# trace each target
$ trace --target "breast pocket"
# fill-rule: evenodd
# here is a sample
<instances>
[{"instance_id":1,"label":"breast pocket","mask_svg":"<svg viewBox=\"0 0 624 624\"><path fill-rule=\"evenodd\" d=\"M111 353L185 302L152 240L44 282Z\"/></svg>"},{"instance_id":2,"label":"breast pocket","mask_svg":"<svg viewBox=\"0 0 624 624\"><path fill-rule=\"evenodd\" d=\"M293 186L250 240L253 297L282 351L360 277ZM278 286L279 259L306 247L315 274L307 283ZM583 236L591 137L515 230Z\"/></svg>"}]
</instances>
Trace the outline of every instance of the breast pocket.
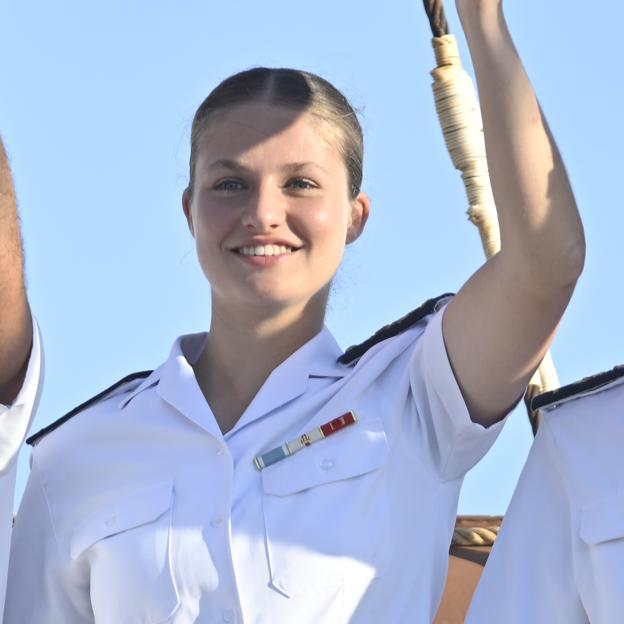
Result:
<instances>
[{"instance_id":1,"label":"breast pocket","mask_svg":"<svg viewBox=\"0 0 624 624\"><path fill-rule=\"evenodd\" d=\"M172 480L143 487L131 492L125 491L117 497L111 498L77 527L72 538L70 552L72 558L86 557L90 570L90 592L95 621L102 624L154 624L169 621L179 604L179 598L170 563L170 551L173 490Z\"/></svg>"},{"instance_id":2,"label":"breast pocket","mask_svg":"<svg viewBox=\"0 0 624 624\"><path fill-rule=\"evenodd\" d=\"M388 452L386 436L380 419L362 421L338 434L310 446L262 471L264 520L272 588L289 599L288 607L292 620L302 624L310 622L339 622L343 610L348 611L350 602L357 602L373 579L383 573L391 557L388 539L388 506L385 502L384 476L383 471Z\"/></svg>"}]
</instances>

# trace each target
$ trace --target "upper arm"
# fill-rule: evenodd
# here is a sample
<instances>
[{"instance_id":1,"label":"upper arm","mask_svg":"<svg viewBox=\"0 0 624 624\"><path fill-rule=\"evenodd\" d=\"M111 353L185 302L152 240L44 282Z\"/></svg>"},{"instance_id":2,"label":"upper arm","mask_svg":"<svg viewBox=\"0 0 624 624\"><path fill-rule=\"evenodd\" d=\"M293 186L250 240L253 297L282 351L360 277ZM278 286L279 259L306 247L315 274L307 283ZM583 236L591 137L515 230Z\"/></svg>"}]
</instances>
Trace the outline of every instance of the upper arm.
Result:
<instances>
[{"instance_id":1,"label":"upper arm","mask_svg":"<svg viewBox=\"0 0 624 624\"><path fill-rule=\"evenodd\" d=\"M14 297L12 301L5 301L6 297L2 297L2 308L0 312L0 404L9 405L15 400L22 386L26 373L33 340L33 323L29 307L24 292Z\"/></svg>"},{"instance_id":2,"label":"upper arm","mask_svg":"<svg viewBox=\"0 0 624 624\"><path fill-rule=\"evenodd\" d=\"M447 305L430 319L424 331L417 341L410 361L410 383L418 421L426 434L417 436L424 442L423 451L431 457L439 477L445 480L460 478L480 460L494 442L502 427L502 422L487 428L471 420L470 415L447 354L442 328L443 322L448 310Z\"/></svg>"},{"instance_id":3,"label":"upper arm","mask_svg":"<svg viewBox=\"0 0 624 624\"><path fill-rule=\"evenodd\" d=\"M512 407L522 395L532 376L551 343L558 324L572 294L573 284L538 297L530 288L523 288L521 278L515 279L507 261L499 254L491 259L469 279L449 305L444 321L444 337L452 367L473 420L486 425L496 421Z\"/></svg>"},{"instance_id":4,"label":"upper arm","mask_svg":"<svg viewBox=\"0 0 624 624\"><path fill-rule=\"evenodd\" d=\"M24 276L24 265L19 216L17 212L16 200L10 168L3 144L0 138L0 404L11 404L19 392L25 372L32 341L32 322L25 289Z\"/></svg>"},{"instance_id":5,"label":"upper arm","mask_svg":"<svg viewBox=\"0 0 624 624\"><path fill-rule=\"evenodd\" d=\"M9 470L14 462L32 421L37 407L41 392L43 379L43 351L38 326L33 319L30 330L32 338L32 347L29 347L29 355L20 377L20 385L17 389L11 405L7 406L0 404L0 476Z\"/></svg>"},{"instance_id":6,"label":"upper arm","mask_svg":"<svg viewBox=\"0 0 624 624\"><path fill-rule=\"evenodd\" d=\"M571 513L566 490L554 457L548 430L542 425L534 443L512 498L501 528L473 598L466 620L467 624L484 624L505 622L509 624L550 624L555 621L570 624L587 624L588 620L578 594L573 572Z\"/></svg>"}]
</instances>

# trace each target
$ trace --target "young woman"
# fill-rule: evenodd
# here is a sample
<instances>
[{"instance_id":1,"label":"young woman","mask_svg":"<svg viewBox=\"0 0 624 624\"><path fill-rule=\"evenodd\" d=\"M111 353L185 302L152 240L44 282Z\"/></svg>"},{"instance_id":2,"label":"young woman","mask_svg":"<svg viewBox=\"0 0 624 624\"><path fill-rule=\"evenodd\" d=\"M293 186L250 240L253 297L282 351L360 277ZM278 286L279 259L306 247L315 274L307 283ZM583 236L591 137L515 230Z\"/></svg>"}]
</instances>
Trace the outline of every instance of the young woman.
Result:
<instances>
[{"instance_id":1,"label":"young woman","mask_svg":"<svg viewBox=\"0 0 624 624\"><path fill-rule=\"evenodd\" d=\"M182 198L184 213L213 296L209 333L182 337L174 343L169 359L153 372L130 376L34 437L31 475L14 531L5 624L24 622L104 623L171 622L430 622L444 585L448 549L462 476L486 452L545 352L581 272L584 255L583 231L565 171L507 30L498 0L458 0L457 5L470 45L481 94L489 162L503 239L503 250L467 281L455 298L434 300L344 355L323 323L329 288L345 249L364 229L371 204L360 188L362 176L362 135L355 114L341 93L321 78L295 70L254 69L228 78L200 105L193 123L189 185Z\"/></svg>"}]
</instances>

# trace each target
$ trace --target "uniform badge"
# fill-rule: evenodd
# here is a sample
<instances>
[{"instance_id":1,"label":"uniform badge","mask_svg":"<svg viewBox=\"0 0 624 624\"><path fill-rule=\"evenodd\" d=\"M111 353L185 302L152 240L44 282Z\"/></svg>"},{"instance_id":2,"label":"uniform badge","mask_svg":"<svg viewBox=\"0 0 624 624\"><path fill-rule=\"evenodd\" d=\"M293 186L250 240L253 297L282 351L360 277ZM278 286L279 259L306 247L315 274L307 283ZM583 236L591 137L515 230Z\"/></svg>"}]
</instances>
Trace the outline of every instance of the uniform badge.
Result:
<instances>
[{"instance_id":1,"label":"uniform badge","mask_svg":"<svg viewBox=\"0 0 624 624\"><path fill-rule=\"evenodd\" d=\"M314 443L320 441L344 428L357 422L357 418L354 412L350 411L322 425L307 433L302 434L293 440L255 457L254 462L255 466L260 470L280 461Z\"/></svg>"}]
</instances>

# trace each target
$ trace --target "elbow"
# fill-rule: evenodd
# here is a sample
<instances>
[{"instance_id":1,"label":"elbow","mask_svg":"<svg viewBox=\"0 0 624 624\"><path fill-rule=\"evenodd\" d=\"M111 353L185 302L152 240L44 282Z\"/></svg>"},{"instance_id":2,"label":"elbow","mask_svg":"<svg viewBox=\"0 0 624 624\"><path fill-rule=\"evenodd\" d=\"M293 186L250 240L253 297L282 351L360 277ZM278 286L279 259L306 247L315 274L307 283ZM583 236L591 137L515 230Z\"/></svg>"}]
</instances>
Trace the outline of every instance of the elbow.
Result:
<instances>
[{"instance_id":1,"label":"elbow","mask_svg":"<svg viewBox=\"0 0 624 624\"><path fill-rule=\"evenodd\" d=\"M560 289L573 290L584 269L586 257L586 243L583 225L577 212L571 219L561 220L557 224L553 223L536 236L533 257L535 262L533 269L538 272L538 278L549 290L553 288Z\"/></svg>"},{"instance_id":2,"label":"elbow","mask_svg":"<svg viewBox=\"0 0 624 624\"><path fill-rule=\"evenodd\" d=\"M571 294L575 287L584 269L586 254L585 239L581 228L578 236L569 238L564 242L555 242L551 240L549 244L534 246L531 253L524 253L522 259L516 257L516 267L524 266L524 270L515 273L525 285L527 290L534 293L540 297L544 295L551 296L556 292L567 292Z\"/></svg>"},{"instance_id":3,"label":"elbow","mask_svg":"<svg viewBox=\"0 0 624 624\"><path fill-rule=\"evenodd\" d=\"M558 273L558 277L557 281L565 287L573 289L582 274L585 265L586 253L586 245L584 233L582 226L580 226L577 235L571 238L562 246L560 251L558 261L553 262L554 270Z\"/></svg>"},{"instance_id":4,"label":"elbow","mask_svg":"<svg viewBox=\"0 0 624 624\"><path fill-rule=\"evenodd\" d=\"M540 275L539 280L543 285L545 289L551 292L555 290L572 292L574 289L584 269L586 253L586 247L584 237L581 236L578 240L570 242L562 248L559 249L557 254L551 255L540 264Z\"/></svg>"},{"instance_id":5,"label":"elbow","mask_svg":"<svg viewBox=\"0 0 624 624\"><path fill-rule=\"evenodd\" d=\"M584 269L586 257L586 245L584 236L581 232L580 240L573 246L568 255L568 261L567 263L569 275L569 284L574 286L580 277Z\"/></svg>"}]
</instances>

